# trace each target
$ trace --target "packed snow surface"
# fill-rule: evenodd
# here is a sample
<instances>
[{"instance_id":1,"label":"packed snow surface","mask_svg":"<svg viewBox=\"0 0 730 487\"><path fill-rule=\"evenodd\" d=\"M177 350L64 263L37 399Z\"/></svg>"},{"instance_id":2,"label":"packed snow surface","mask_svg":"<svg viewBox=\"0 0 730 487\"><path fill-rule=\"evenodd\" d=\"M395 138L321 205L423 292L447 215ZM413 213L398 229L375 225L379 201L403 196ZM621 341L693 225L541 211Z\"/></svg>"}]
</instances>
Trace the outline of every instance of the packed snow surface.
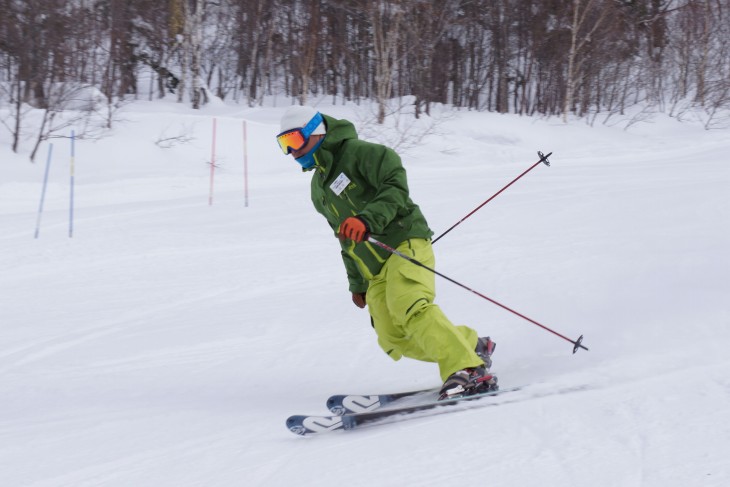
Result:
<instances>
[{"instance_id":1,"label":"packed snow surface","mask_svg":"<svg viewBox=\"0 0 730 487\"><path fill-rule=\"evenodd\" d=\"M469 324L498 343L493 368L503 387L526 386L523 391L466 410L307 439L290 434L283 423L291 414L324 413L329 394L395 392L439 385L436 365L406 360L392 362L378 347L366 312L351 304L336 239L309 202L309 175L280 153L273 140L284 105L248 109L215 104L198 112L165 100L130 104L108 138L75 141L73 234L70 239L71 163L70 139L54 139L43 213L38 216L49 145L42 145L35 165L28 162L29 140L18 155L10 151L7 132L0 136L0 481L3 486L389 486L426 485L678 487L730 485L730 143L729 133L657 116L653 123L588 124L464 111L440 111L404 133L404 122L383 132L366 123L369 106L318 104L322 112L351 119L375 140L401 146L413 199L421 206L437 236L536 162L538 150L552 153L550 168L541 164L435 244L438 271L574 340L582 334L589 349L572 355L572 344L440 278L437 301L455 324ZM212 119L217 123L211 206ZM246 125L247 168L244 172L243 121Z\"/></svg>"}]
</instances>

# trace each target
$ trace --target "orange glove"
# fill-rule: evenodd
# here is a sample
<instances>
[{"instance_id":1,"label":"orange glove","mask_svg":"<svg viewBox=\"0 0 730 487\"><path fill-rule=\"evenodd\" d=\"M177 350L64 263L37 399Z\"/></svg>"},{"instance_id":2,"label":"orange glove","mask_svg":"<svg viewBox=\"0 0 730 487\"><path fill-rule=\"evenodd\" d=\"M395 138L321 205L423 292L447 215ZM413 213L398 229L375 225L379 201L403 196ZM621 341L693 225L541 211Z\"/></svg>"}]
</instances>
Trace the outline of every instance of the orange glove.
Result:
<instances>
[{"instance_id":1,"label":"orange glove","mask_svg":"<svg viewBox=\"0 0 730 487\"><path fill-rule=\"evenodd\" d=\"M355 242L359 243L365 240L369 237L369 230L365 221L358 217L347 217L341 224L339 230L339 237L353 240Z\"/></svg>"}]
</instances>

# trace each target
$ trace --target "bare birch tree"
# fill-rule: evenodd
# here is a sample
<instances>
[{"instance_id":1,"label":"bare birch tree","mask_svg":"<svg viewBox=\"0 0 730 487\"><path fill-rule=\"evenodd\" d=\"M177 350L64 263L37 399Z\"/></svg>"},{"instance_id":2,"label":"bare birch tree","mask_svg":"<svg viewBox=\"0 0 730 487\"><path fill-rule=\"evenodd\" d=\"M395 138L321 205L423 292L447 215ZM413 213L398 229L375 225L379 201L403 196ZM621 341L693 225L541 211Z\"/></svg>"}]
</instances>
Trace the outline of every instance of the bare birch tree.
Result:
<instances>
[{"instance_id":1,"label":"bare birch tree","mask_svg":"<svg viewBox=\"0 0 730 487\"><path fill-rule=\"evenodd\" d=\"M387 104L392 95L393 77L396 66L396 59L403 12L398 2L385 0L372 1L368 12L372 30L374 63L375 100L378 106L377 123L383 124L387 113Z\"/></svg>"},{"instance_id":2,"label":"bare birch tree","mask_svg":"<svg viewBox=\"0 0 730 487\"><path fill-rule=\"evenodd\" d=\"M202 78L201 73L202 25L204 2L201 0L190 0L189 14L187 18L188 31L189 31L188 39L190 43L189 50L191 61L191 105L193 109L199 109L205 100L205 94L201 85Z\"/></svg>"},{"instance_id":3,"label":"bare birch tree","mask_svg":"<svg viewBox=\"0 0 730 487\"><path fill-rule=\"evenodd\" d=\"M572 19L570 27L570 45L568 53L566 81L566 90L563 108L563 121L567 122L568 114L574 102L574 95L580 76L582 60L580 54L587 44L593 41L601 41L598 39L594 39L594 35L607 19L611 11L610 4L604 2L602 6L597 0L572 0ZM584 5L581 11L582 3Z\"/></svg>"}]
</instances>

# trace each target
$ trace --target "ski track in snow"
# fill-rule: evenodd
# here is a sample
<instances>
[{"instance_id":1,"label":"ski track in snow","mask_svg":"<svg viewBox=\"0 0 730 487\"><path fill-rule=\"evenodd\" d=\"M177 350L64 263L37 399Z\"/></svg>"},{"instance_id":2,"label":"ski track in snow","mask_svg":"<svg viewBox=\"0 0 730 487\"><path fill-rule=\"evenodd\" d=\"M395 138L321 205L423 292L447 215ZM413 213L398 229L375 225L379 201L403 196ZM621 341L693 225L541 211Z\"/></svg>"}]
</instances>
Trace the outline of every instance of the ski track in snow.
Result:
<instances>
[{"instance_id":1,"label":"ski track in snow","mask_svg":"<svg viewBox=\"0 0 730 487\"><path fill-rule=\"evenodd\" d=\"M74 239L68 239L68 176L62 141L56 144L39 239L33 239L44 164L30 164L0 143L0 485L13 487L98 486L392 486L473 483L493 486L724 487L730 484L730 362L726 350L730 335L730 190L727 131L709 132L668 119L624 129L460 111L439 127L443 133L402 154L412 193L438 235L536 161L536 150L553 151L550 168L540 165L435 245L438 270L574 339L583 334L590 351L571 354L572 345L447 282L438 280L438 301L456 324L467 323L498 341L494 366L503 387L526 385L526 390L395 423L304 439L288 433L283 422L291 414L326 414L325 400L332 394L401 391L438 385L435 366L406 360L394 363L378 349L366 314L351 305L335 239L309 202L309 177L277 152L273 139L282 108L219 110L219 166L213 207L208 205L209 122L215 111L182 114L166 102L141 103L126 108L135 123L117 127L113 136L94 143L77 141ZM195 124L197 138L189 144L162 151L151 142L157 134L181 123ZM239 131L242 117L249 121L250 207L244 207ZM337 116L353 116L356 106L321 107Z\"/></svg>"}]
</instances>

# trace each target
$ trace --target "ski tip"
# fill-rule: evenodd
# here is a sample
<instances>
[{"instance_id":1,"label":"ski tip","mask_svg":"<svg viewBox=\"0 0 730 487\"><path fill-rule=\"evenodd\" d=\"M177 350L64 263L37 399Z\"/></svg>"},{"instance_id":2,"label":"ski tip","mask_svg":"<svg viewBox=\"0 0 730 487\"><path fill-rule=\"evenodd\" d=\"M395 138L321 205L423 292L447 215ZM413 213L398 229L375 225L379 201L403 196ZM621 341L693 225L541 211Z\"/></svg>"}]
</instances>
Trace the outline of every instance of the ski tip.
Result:
<instances>
[{"instance_id":1,"label":"ski tip","mask_svg":"<svg viewBox=\"0 0 730 487\"><path fill-rule=\"evenodd\" d=\"M340 430L347 429L342 417L338 416L320 416L296 415L289 417L286 421L287 429L293 433L302 436L306 436Z\"/></svg>"},{"instance_id":2,"label":"ski tip","mask_svg":"<svg viewBox=\"0 0 730 487\"><path fill-rule=\"evenodd\" d=\"M304 437L307 433L307 429L303 425L304 416L290 416L286 421L286 425L287 429L293 433Z\"/></svg>"},{"instance_id":3,"label":"ski tip","mask_svg":"<svg viewBox=\"0 0 730 487\"><path fill-rule=\"evenodd\" d=\"M343 406L343 402L347 396L341 395L330 396L326 402L326 405L329 411L336 415L342 415L347 412L346 408Z\"/></svg>"}]
</instances>

